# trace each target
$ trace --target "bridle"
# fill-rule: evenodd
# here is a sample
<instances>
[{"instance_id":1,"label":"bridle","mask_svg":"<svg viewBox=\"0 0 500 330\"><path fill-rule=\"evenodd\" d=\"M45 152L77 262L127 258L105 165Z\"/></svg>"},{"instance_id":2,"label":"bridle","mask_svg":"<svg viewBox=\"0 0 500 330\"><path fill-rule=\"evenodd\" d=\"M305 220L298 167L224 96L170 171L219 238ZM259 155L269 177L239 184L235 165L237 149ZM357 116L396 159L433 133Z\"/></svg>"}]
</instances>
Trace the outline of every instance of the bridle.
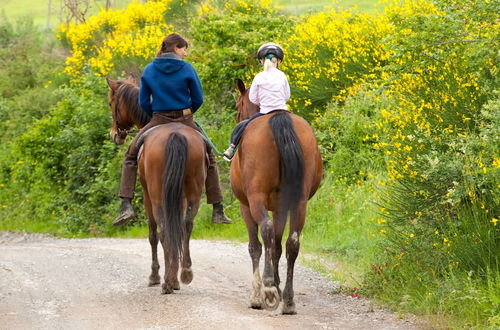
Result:
<instances>
[{"instance_id":1,"label":"bridle","mask_svg":"<svg viewBox=\"0 0 500 330\"><path fill-rule=\"evenodd\" d=\"M137 132L137 130L133 129L135 130L130 129L134 126L131 126L127 128L122 128L119 123L120 118L119 105L119 98L116 94L118 94L117 92L114 96L115 102L114 104L110 104L111 107L112 105L114 115L116 131L116 135L121 139L125 139L128 134L132 134Z\"/></svg>"}]
</instances>

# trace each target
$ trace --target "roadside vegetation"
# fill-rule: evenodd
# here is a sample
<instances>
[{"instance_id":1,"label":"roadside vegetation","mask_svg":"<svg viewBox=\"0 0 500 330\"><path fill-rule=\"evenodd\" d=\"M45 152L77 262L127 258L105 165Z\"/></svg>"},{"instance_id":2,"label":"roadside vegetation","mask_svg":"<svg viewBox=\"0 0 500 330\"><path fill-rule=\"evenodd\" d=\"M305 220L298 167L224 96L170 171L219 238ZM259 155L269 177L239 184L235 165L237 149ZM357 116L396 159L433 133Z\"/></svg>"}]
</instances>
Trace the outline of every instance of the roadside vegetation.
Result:
<instances>
[{"instance_id":1,"label":"roadside vegetation","mask_svg":"<svg viewBox=\"0 0 500 330\"><path fill-rule=\"evenodd\" d=\"M313 124L324 159L325 175L321 188L310 203L302 241L302 250L316 255L307 261L342 283L344 291L356 297L370 296L402 313L427 314L435 327L500 328L499 217L500 118L499 81L499 2L486 0L427 0L387 1L376 7L373 2L363 2L358 9L320 8L295 9L290 1L282 1L282 8L267 0L194 1L166 0L130 3L126 8L97 12L83 23L63 23L49 37L28 19L12 20L0 16L0 141L0 230L47 231L70 237L144 237L147 231L139 186L135 198L138 219L121 229L110 226L118 208L117 190L124 147L116 147L107 136L111 123L104 77L124 78L131 72L139 78L142 67L151 60L164 35L175 30L187 36L191 43L188 60L197 68L207 97L196 118L219 149L225 148L235 122L234 81L241 77L248 86L254 74L260 70L253 56L260 43L272 40L284 45L286 56L282 67L293 89L289 107ZM229 165L221 160L219 166L228 214L235 224L227 226L209 224L211 208L203 204L195 222L193 238L247 240L246 229L229 186ZM353 2L339 2L346 8Z\"/></svg>"}]
</instances>

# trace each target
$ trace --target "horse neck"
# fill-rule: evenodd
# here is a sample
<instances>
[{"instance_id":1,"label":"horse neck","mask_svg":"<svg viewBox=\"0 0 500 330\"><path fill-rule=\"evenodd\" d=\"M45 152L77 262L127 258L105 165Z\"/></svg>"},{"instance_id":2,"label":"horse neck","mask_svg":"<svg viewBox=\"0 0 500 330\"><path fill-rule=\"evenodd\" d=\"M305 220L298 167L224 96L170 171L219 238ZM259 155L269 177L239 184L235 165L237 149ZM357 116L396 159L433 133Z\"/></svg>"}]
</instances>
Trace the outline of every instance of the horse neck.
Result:
<instances>
[{"instance_id":1,"label":"horse neck","mask_svg":"<svg viewBox=\"0 0 500 330\"><path fill-rule=\"evenodd\" d=\"M243 97L246 99L246 104L244 105L239 109L238 110L238 114L237 118L238 122L248 119L253 115L259 112L260 111L259 107L255 105L249 100L248 91L247 92Z\"/></svg>"},{"instance_id":2,"label":"horse neck","mask_svg":"<svg viewBox=\"0 0 500 330\"><path fill-rule=\"evenodd\" d=\"M122 94L120 98L120 103L122 103L126 108L127 117L130 122L131 123L140 129L146 125L151 119L151 117L143 111L138 102L139 89L137 86L129 85L123 88Z\"/></svg>"}]
</instances>

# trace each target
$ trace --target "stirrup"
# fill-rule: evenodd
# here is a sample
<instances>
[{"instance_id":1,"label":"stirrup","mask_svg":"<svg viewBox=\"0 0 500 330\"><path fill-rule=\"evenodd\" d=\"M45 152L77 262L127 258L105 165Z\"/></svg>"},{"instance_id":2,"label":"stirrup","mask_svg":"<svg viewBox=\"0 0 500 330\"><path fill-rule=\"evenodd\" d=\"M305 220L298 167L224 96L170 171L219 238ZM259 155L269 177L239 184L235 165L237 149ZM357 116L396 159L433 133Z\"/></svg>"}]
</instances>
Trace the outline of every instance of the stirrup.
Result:
<instances>
[{"instance_id":1,"label":"stirrup","mask_svg":"<svg viewBox=\"0 0 500 330\"><path fill-rule=\"evenodd\" d=\"M223 159L229 162L231 162L231 161L235 154L236 150L236 148L232 146L230 146L223 154Z\"/></svg>"}]
</instances>

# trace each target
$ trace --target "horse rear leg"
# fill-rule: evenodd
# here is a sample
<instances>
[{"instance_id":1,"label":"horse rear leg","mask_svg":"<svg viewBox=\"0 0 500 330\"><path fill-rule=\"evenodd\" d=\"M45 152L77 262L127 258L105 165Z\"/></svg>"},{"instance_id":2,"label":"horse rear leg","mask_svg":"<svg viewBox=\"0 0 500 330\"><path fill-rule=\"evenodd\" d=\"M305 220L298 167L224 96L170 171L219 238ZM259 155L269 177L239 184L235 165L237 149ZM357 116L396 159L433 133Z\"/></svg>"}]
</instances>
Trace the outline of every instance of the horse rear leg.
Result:
<instances>
[{"instance_id":1,"label":"horse rear leg","mask_svg":"<svg viewBox=\"0 0 500 330\"><path fill-rule=\"evenodd\" d=\"M166 240L166 235L165 231L168 228L163 228L160 224L160 231L158 235L163 248L165 269L164 272L164 282L162 286L162 294L169 294L173 292L173 290L180 290L180 285L177 276L179 265L178 260L173 260L174 258L171 249ZM155 219L160 219L159 208L153 206L153 209L156 209L156 212L153 212Z\"/></svg>"},{"instance_id":2,"label":"horse rear leg","mask_svg":"<svg viewBox=\"0 0 500 330\"><path fill-rule=\"evenodd\" d=\"M164 282L162 286L162 294L169 294L173 293L173 290L179 290L180 286L177 275L179 268L179 259L174 258L173 254L170 250L170 246L165 243L163 238L162 243L164 252L165 268ZM162 232L159 232L161 236L166 235Z\"/></svg>"},{"instance_id":3,"label":"horse rear leg","mask_svg":"<svg viewBox=\"0 0 500 330\"><path fill-rule=\"evenodd\" d=\"M248 248L250 256L251 256L253 272L252 291L250 299L250 307L256 309L261 309L262 307L261 293L262 283L259 266L261 254L262 254L262 246L258 238L258 227L251 214L249 207L244 205L240 203L240 210L241 214L244 219L246 224L249 237L249 241Z\"/></svg>"},{"instance_id":4,"label":"horse rear leg","mask_svg":"<svg viewBox=\"0 0 500 330\"><path fill-rule=\"evenodd\" d=\"M144 200L145 210L148 218L149 234L149 241L151 246L152 256L151 274L149 277L149 286L152 286L160 284L159 268L160 268L158 260L157 252L158 238L157 229L157 225L153 216L151 209L151 203L146 189L143 189L144 195Z\"/></svg>"},{"instance_id":5,"label":"horse rear leg","mask_svg":"<svg viewBox=\"0 0 500 330\"><path fill-rule=\"evenodd\" d=\"M151 247L152 253L152 257L151 274L149 277L149 286L152 286L160 284L159 268L160 268L158 260L157 251L158 239L157 226L153 218L149 218L149 240Z\"/></svg>"},{"instance_id":6,"label":"horse rear leg","mask_svg":"<svg viewBox=\"0 0 500 330\"><path fill-rule=\"evenodd\" d=\"M287 275L285 287L283 293L283 299L282 314L296 314L296 309L294 301L293 278L295 262L299 252L300 244L300 234L304 226L306 210L306 203L304 202L299 205L296 211L291 213L290 218L290 232L286 244L287 270Z\"/></svg>"},{"instance_id":7,"label":"horse rear leg","mask_svg":"<svg viewBox=\"0 0 500 330\"><path fill-rule=\"evenodd\" d=\"M193 277L193 273L191 269L192 263L190 255L190 251L189 244L190 238L192 231L194 222L194 218L198 211L199 207L199 197L197 200L193 200L188 202L185 220L186 236L183 245L182 263L181 278L182 283L187 284L191 283Z\"/></svg>"},{"instance_id":8,"label":"horse rear leg","mask_svg":"<svg viewBox=\"0 0 500 330\"><path fill-rule=\"evenodd\" d=\"M274 230L273 221L269 218L267 210L263 203L264 198L258 199L254 198L253 200L249 198L250 202L250 211L255 222L260 225L260 231L264 245L264 268L262 280L264 286L261 291L263 307L267 310L274 310L278 307L280 300L279 294L274 282L274 274L272 260L274 252Z\"/></svg>"},{"instance_id":9,"label":"horse rear leg","mask_svg":"<svg viewBox=\"0 0 500 330\"><path fill-rule=\"evenodd\" d=\"M274 236L275 234L274 243L274 251L272 259L273 263L274 271L274 282L279 294L281 301L282 295L280 288L279 263L282 253L282 238L286 223L287 218L287 214L282 214L277 211L273 211Z\"/></svg>"}]
</instances>

